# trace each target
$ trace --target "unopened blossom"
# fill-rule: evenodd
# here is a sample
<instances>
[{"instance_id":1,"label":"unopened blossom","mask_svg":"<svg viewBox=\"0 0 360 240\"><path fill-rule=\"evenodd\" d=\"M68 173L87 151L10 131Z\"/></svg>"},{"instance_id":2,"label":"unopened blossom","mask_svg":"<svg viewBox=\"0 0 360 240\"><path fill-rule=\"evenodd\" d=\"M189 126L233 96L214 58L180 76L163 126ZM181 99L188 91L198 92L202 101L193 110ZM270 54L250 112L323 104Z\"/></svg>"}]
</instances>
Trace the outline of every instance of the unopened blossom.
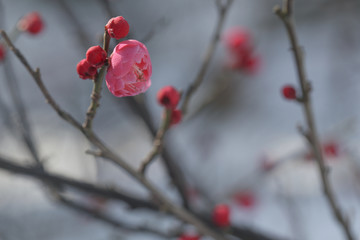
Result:
<instances>
[{"instance_id":1,"label":"unopened blossom","mask_svg":"<svg viewBox=\"0 0 360 240\"><path fill-rule=\"evenodd\" d=\"M105 28L110 36L111 37L116 39L120 39L125 37L128 35L129 31L129 25L125 18L121 16L116 17L112 18L111 18L105 26Z\"/></svg>"},{"instance_id":2,"label":"unopened blossom","mask_svg":"<svg viewBox=\"0 0 360 240\"><path fill-rule=\"evenodd\" d=\"M248 191L242 191L244 192L239 192L234 195L234 199L237 204L241 207L246 208L251 208L255 206L255 202L256 202L255 196L252 192Z\"/></svg>"},{"instance_id":3,"label":"unopened blossom","mask_svg":"<svg viewBox=\"0 0 360 240\"><path fill-rule=\"evenodd\" d=\"M180 94L174 87L170 86L165 86L158 91L157 96L157 100L159 104L167 108L172 109L176 108L177 104L178 105L180 98Z\"/></svg>"},{"instance_id":4,"label":"unopened blossom","mask_svg":"<svg viewBox=\"0 0 360 240\"><path fill-rule=\"evenodd\" d=\"M41 15L37 12L31 12L27 14L20 19L17 26L19 30L28 32L29 33L33 35L35 35L39 33L43 30L44 24Z\"/></svg>"},{"instance_id":5,"label":"unopened blossom","mask_svg":"<svg viewBox=\"0 0 360 240\"><path fill-rule=\"evenodd\" d=\"M112 94L118 97L133 96L145 92L150 87L151 83L152 66L150 56L146 47L144 44L136 40L127 40L119 43L115 48L109 59L109 65L106 77L106 83L109 90Z\"/></svg>"},{"instance_id":6,"label":"unopened blossom","mask_svg":"<svg viewBox=\"0 0 360 240\"><path fill-rule=\"evenodd\" d=\"M5 47L4 46L0 44L0 63L3 59L4 60L6 53Z\"/></svg>"},{"instance_id":7,"label":"unopened blossom","mask_svg":"<svg viewBox=\"0 0 360 240\"><path fill-rule=\"evenodd\" d=\"M86 53L86 60L93 66L97 68L101 67L105 62L107 58L107 54L105 50L99 46L93 46L88 49Z\"/></svg>"},{"instance_id":8,"label":"unopened blossom","mask_svg":"<svg viewBox=\"0 0 360 240\"><path fill-rule=\"evenodd\" d=\"M212 214L214 224L220 227L226 227L230 225L230 209L228 205L224 204L219 204L215 206L213 210L213 216Z\"/></svg>"},{"instance_id":9,"label":"unopened blossom","mask_svg":"<svg viewBox=\"0 0 360 240\"><path fill-rule=\"evenodd\" d=\"M296 99L296 92L295 88L291 85L285 85L282 89L282 93L284 97L285 98L289 100L293 100Z\"/></svg>"},{"instance_id":10,"label":"unopened blossom","mask_svg":"<svg viewBox=\"0 0 360 240\"><path fill-rule=\"evenodd\" d=\"M92 78L96 75L97 71L98 70L94 67L89 63L88 63L86 59L82 59L77 65L77 73L78 73L80 78L84 79L88 79Z\"/></svg>"},{"instance_id":11,"label":"unopened blossom","mask_svg":"<svg viewBox=\"0 0 360 240\"><path fill-rule=\"evenodd\" d=\"M181 110L177 109L173 109L172 111L171 109L171 115L170 126L176 125L177 124L181 121L182 117L182 113Z\"/></svg>"}]
</instances>

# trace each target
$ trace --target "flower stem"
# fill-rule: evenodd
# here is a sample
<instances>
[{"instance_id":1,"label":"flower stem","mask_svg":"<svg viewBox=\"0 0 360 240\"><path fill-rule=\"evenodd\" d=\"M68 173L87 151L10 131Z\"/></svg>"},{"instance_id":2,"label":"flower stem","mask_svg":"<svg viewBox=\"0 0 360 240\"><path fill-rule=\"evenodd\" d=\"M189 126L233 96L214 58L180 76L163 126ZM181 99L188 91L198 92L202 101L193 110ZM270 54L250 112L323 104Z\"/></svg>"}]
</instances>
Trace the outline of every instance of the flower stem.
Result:
<instances>
[{"instance_id":1,"label":"flower stem","mask_svg":"<svg viewBox=\"0 0 360 240\"><path fill-rule=\"evenodd\" d=\"M101 96L101 94L103 79L107 69L107 64L104 64L97 75L93 81L93 88L91 96L91 102L86 114L86 118L84 123L83 126L85 129L91 129L92 125L92 122L96 114L97 108L98 108L100 104L99 103ZM110 38L110 37L106 30L105 29L103 40L103 49L108 53Z\"/></svg>"}]
</instances>

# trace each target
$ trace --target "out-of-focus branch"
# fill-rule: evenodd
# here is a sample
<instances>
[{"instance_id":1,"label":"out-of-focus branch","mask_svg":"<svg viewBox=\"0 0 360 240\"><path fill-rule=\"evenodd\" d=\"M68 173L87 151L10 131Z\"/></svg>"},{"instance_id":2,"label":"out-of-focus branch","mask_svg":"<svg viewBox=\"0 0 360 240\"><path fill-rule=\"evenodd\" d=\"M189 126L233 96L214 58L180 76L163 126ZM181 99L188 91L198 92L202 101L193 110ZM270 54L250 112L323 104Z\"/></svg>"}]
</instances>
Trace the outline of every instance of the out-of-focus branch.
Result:
<instances>
[{"instance_id":1,"label":"out-of-focus branch","mask_svg":"<svg viewBox=\"0 0 360 240\"><path fill-rule=\"evenodd\" d=\"M114 17L117 15L114 12L112 6L111 8L110 0L98 0L99 4L102 5L106 12L106 15L110 18Z\"/></svg>"},{"instance_id":2,"label":"out-of-focus branch","mask_svg":"<svg viewBox=\"0 0 360 240\"><path fill-rule=\"evenodd\" d=\"M4 67L5 79L7 86L9 90L10 96L14 105L14 108L16 112L16 117L15 122L17 123L17 127L20 131L20 134L22 138L24 143L29 151L33 159L41 166L39 157L38 152L36 148L36 144L33 136L31 126L28 120L27 110L24 105L24 103L21 97L19 90L18 82L9 57L4 60Z\"/></svg>"},{"instance_id":3,"label":"out-of-focus branch","mask_svg":"<svg viewBox=\"0 0 360 240\"><path fill-rule=\"evenodd\" d=\"M10 160L5 156L0 156L0 168L17 174L26 175L38 179L55 186L64 187L70 187L84 192L88 194L92 194L97 195L102 197L127 203L130 208L145 208L153 210L159 209L154 204L146 200L144 200L110 189L106 189L96 186L92 184L69 178L55 174L47 173L44 169L40 169L36 166L27 166L27 167L14 163L16 161Z\"/></svg>"},{"instance_id":4,"label":"out-of-focus branch","mask_svg":"<svg viewBox=\"0 0 360 240\"><path fill-rule=\"evenodd\" d=\"M169 109L165 109L165 116L161 124L161 126L157 132L156 136L153 142L153 146L151 150L144 160L142 162L140 166L139 172L144 175L147 168L147 167L160 152L162 147L165 134L168 129L170 125L171 117L171 110Z\"/></svg>"},{"instance_id":5,"label":"out-of-focus branch","mask_svg":"<svg viewBox=\"0 0 360 240\"><path fill-rule=\"evenodd\" d=\"M204 79L208 68L215 52L216 47L219 40L220 36L225 20L227 14L234 0L227 0L225 4L218 1L216 1L217 6L219 15L219 18L216 24L215 30L212 37L201 66L194 80L190 85L185 93L183 100L183 103L181 109L184 116L187 112L188 106L191 99L193 95L197 90L200 86Z\"/></svg>"},{"instance_id":6,"label":"out-of-focus branch","mask_svg":"<svg viewBox=\"0 0 360 240\"><path fill-rule=\"evenodd\" d=\"M266 235L262 233L258 232L246 227L232 226L228 226L230 227L226 229L226 233L241 239L242 240L284 240L286 239L282 238ZM206 214L197 214L197 217L201 219L205 222L211 227L215 229L219 228L211 221L212 217Z\"/></svg>"},{"instance_id":7,"label":"out-of-focus branch","mask_svg":"<svg viewBox=\"0 0 360 240\"><path fill-rule=\"evenodd\" d=\"M76 33L77 39L80 44L84 49L84 50L87 49L90 44L89 38L85 30L83 29L85 29L77 19L76 16L72 11L71 7L69 5L66 1L67 0L58 0L59 5L64 15L64 18L62 19L68 19L69 23L69 26L74 28L74 30Z\"/></svg>"},{"instance_id":8,"label":"out-of-focus branch","mask_svg":"<svg viewBox=\"0 0 360 240\"><path fill-rule=\"evenodd\" d=\"M186 183L185 180L184 175L181 168L179 167L166 146L165 142L161 153L161 157L169 175L175 187L176 187L183 202L183 206L188 209L189 205L187 197ZM153 137L155 138L157 132L148 109L143 100L142 96L135 96L137 97L126 98L124 99L134 113L141 117L143 121Z\"/></svg>"},{"instance_id":9,"label":"out-of-focus branch","mask_svg":"<svg viewBox=\"0 0 360 240\"><path fill-rule=\"evenodd\" d=\"M284 0L282 8L277 5L274 9L275 13L280 17L284 24L288 35L293 52L293 55L295 60L299 84L300 84L302 96L299 101L303 106L304 113L307 125L307 131L303 130L305 134L304 134L312 148L316 158L321 178L323 190L332 210L333 213L339 224L342 228L348 240L355 240L354 236L350 228L350 224L342 212L336 199L332 188L330 184L328 174L329 172L325 164L320 146L315 124L313 110L312 110L310 94L311 89L310 84L306 76L305 66L304 65L303 52L298 42L294 25L292 6L292 0Z\"/></svg>"},{"instance_id":10,"label":"out-of-focus branch","mask_svg":"<svg viewBox=\"0 0 360 240\"><path fill-rule=\"evenodd\" d=\"M52 108L56 111L59 116L79 130L82 130L82 127L80 123L74 119L71 115L60 108L59 106L52 97L47 90L41 79L40 71L39 69L33 70L32 68L21 52L16 48L15 47L7 35L5 31L1 30L0 29L0 33L6 43L11 51L15 52L14 53L27 70L33 78L43 94L48 104L50 104Z\"/></svg>"},{"instance_id":11,"label":"out-of-focus branch","mask_svg":"<svg viewBox=\"0 0 360 240\"><path fill-rule=\"evenodd\" d=\"M92 208L84 206L83 205L78 203L63 196L59 195L58 194L57 200L61 203L70 208L81 213L89 216L95 219L102 221L115 227L123 230L137 233L141 232L146 233L157 235L159 237L166 239L173 238L179 235L180 233L176 231L177 232L172 232L166 233L158 230L143 226L131 226L103 213L102 212Z\"/></svg>"}]
</instances>

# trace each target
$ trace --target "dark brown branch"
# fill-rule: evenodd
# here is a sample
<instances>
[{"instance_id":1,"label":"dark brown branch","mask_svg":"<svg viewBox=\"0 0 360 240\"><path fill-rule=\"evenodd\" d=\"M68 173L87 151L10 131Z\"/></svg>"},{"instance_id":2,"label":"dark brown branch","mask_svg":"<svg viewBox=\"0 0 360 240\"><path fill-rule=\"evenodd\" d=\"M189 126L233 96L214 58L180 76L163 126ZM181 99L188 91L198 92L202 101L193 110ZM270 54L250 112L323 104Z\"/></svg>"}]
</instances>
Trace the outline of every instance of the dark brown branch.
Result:
<instances>
[{"instance_id":1,"label":"dark brown branch","mask_svg":"<svg viewBox=\"0 0 360 240\"><path fill-rule=\"evenodd\" d=\"M275 7L274 11L284 23L292 48L297 70L298 80L301 87L303 108L308 130L305 135L306 135L313 150L320 174L324 193L330 205L332 211L339 224L342 228L348 240L355 240L354 236L350 228L350 224L343 214L335 197L335 195L329 181L327 168L324 161L316 129L313 112L311 104L310 92L311 90L309 82L306 76L305 66L304 65L303 52L298 42L294 25L294 22L292 14L292 1L288 0L284 0L283 8Z\"/></svg>"},{"instance_id":2,"label":"dark brown branch","mask_svg":"<svg viewBox=\"0 0 360 240\"><path fill-rule=\"evenodd\" d=\"M244 227L234 226L230 226L226 231L227 234L234 236L241 239L242 240L285 240L285 238L281 238L272 236L269 236L259 232L255 231L250 228ZM213 223L211 219L212 219L210 215L202 214L197 214L196 216L200 219L201 219L208 224L211 228L216 229L220 232L224 230L220 228Z\"/></svg>"},{"instance_id":3,"label":"dark brown branch","mask_svg":"<svg viewBox=\"0 0 360 240\"><path fill-rule=\"evenodd\" d=\"M187 112L188 106L191 99L193 95L197 90L199 88L205 77L207 70L214 55L217 44L220 38L220 36L225 20L227 14L230 7L234 0L227 0L227 2L223 5L217 1L217 5L219 14L219 18L216 25L215 30L208 47L203 61L199 71L196 76L193 82L191 83L186 92L183 99L183 103L181 109L184 116Z\"/></svg>"},{"instance_id":4,"label":"dark brown branch","mask_svg":"<svg viewBox=\"0 0 360 240\"><path fill-rule=\"evenodd\" d=\"M162 232L148 227L136 226L131 226L103 213L102 212L89 207L84 206L80 204L61 195L58 195L57 198L58 201L69 208L91 217L97 220L99 220L111 225L115 227L123 230L137 233L142 232L153 234L166 239L173 238L179 235L179 233L178 232L168 233Z\"/></svg>"},{"instance_id":5,"label":"dark brown branch","mask_svg":"<svg viewBox=\"0 0 360 240\"><path fill-rule=\"evenodd\" d=\"M26 175L46 182L56 186L63 187L70 187L84 192L88 194L92 194L100 196L106 198L116 200L127 203L131 208L145 208L153 210L159 209L154 204L148 201L136 198L129 195L124 194L114 190L101 188L89 183L84 182L76 180L55 174L51 174L44 171L44 170L37 167L25 167L15 163L0 155L0 168L17 174Z\"/></svg>"}]
</instances>

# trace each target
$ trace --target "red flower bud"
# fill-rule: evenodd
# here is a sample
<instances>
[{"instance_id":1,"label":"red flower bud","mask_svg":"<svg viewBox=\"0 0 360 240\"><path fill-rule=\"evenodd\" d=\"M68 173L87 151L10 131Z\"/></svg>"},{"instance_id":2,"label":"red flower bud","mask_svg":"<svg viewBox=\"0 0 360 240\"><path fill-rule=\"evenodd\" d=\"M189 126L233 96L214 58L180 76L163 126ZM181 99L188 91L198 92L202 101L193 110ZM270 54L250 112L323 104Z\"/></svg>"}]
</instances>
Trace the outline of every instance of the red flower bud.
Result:
<instances>
[{"instance_id":1,"label":"red flower bud","mask_svg":"<svg viewBox=\"0 0 360 240\"><path fill-rule=\"evenodd\" d=\"M93 46L88 49L86 53L86 59L92 66L97 67L97 68L102 66L105 62L107 58L107 54L105 50L99 46Z\"/></svg>"},{"instance_id":2,"label":"red flower bud","mask_svg":"<svg viewBox=\"0 0 360 240\"><path fill-rule=\"evenodd\" d=\"M41 32L44 26L43 21L39 13L37 12L31 12L29 13L23 17L22 17L18 23L18 29L22 31L26 31L31 34L34 35L35 35Z\"/></svg>"},{"instance_id":3,"label":"red flower bud","mask_svg":"<svg viewBox=\"0 0 360 240\"><path fill-rule=\"evenodd\" d=\"M241 192L237 193L234 195L234 199L239 206L246 208L250 208L254 207L255 203L255 197L253 193L252 192L244 191L246 192Z\"/></svg>"},{"instance_id":4,"label":"red flower bud","mask_svg":"<svg viewBox=\"0 0 360 240\"><path fill-rule=\"evenodd\" d=\"M287 85L282 88L282 92L283 96L287 99L292 100L296 99L296 91L294 87L290 85Z\"/></svg>"},{"instance_id":5,"label":"red flower bud","mask_svg":"<svg viewBox=\"0 0 360 240\"><path fill-rule=\"evenodd\" d=\"M180 94L174 87L170 86L165 86L158 91L157 95L157 99L160 105L170 109L174 109L178 105L180 98Z\"/></svg>"},{"instance_id":6,"label":"red flower bud","mask_svg":"<svg viewBox=\"0 0 360 240\"><path fill-rule=\"evenodd\" d=\"M200 236L198 235L183 234L183 236L182 234L178 240L200 240Z\"/></svg>"},{"instance_id":7,"label":"red flower bud","mask_svg":"<svg viewBox=\"0 0 360 240\"><path fill-rule=\"evenodd\" d=\"M118 16L118 17L111 18L105 26L105 28L108 33L112 38L119 39L123 38L127 36L129 32L129 25L127 21L122 16Z\"/></svg>"},{"instance_id":8,"label":"red flower bud","mask_svg":"<svg viewBox=\"0 0 360 240\"><path fill-rule=\"evenodd\" d=\"M80 78L84 79L88 79L93 77L97 73L97 69L95 67L91 66L92 65L85 60L87 59L82 59L77 65L77 73L78 73Z\"/></svg>"},{"instance_id":9,"label":"red flower bud","mask_svg":"<svg viewBox=\"0 0 360 240\"><path fill-rule=\"evenodd\" d=\"M338 157L339 155L339 147L337 143L332 141L331 142L325 143L323 146L323 151L327 157Z\"/></svg>"},{"instance_id":10,"label":"red flower bud","mask_svg":"<svg viewBox=\"0 0 360 240\"><path fill-rule=\"evenodd\" d=\"M4 46L0 44L0 61L4 60L6 53L5 47Z\"/></svg>"},{"instance_id":11,"label":"red flower bud","mask_svg":"<svg viewBox=\"0 0 360 240\"><path fill-rule=\"evenodd\" d=\"M226 227L230 225L230 211L229 207L225 204L219 204L215 206L213 210L213 220L214 224L220 227Z\"/></svg>"},{"instance_id":12,"label":"red flower bud","mask_svg":"<svg viewBox=\"0 0 360 240\"><path fill-rule=\"evenodd\" d=\"M171 113L171 117L170 126L178 124L181 120L182 118L182 114L181 110L175 109L173 109Z\"/></svg>"}]
</instances>

